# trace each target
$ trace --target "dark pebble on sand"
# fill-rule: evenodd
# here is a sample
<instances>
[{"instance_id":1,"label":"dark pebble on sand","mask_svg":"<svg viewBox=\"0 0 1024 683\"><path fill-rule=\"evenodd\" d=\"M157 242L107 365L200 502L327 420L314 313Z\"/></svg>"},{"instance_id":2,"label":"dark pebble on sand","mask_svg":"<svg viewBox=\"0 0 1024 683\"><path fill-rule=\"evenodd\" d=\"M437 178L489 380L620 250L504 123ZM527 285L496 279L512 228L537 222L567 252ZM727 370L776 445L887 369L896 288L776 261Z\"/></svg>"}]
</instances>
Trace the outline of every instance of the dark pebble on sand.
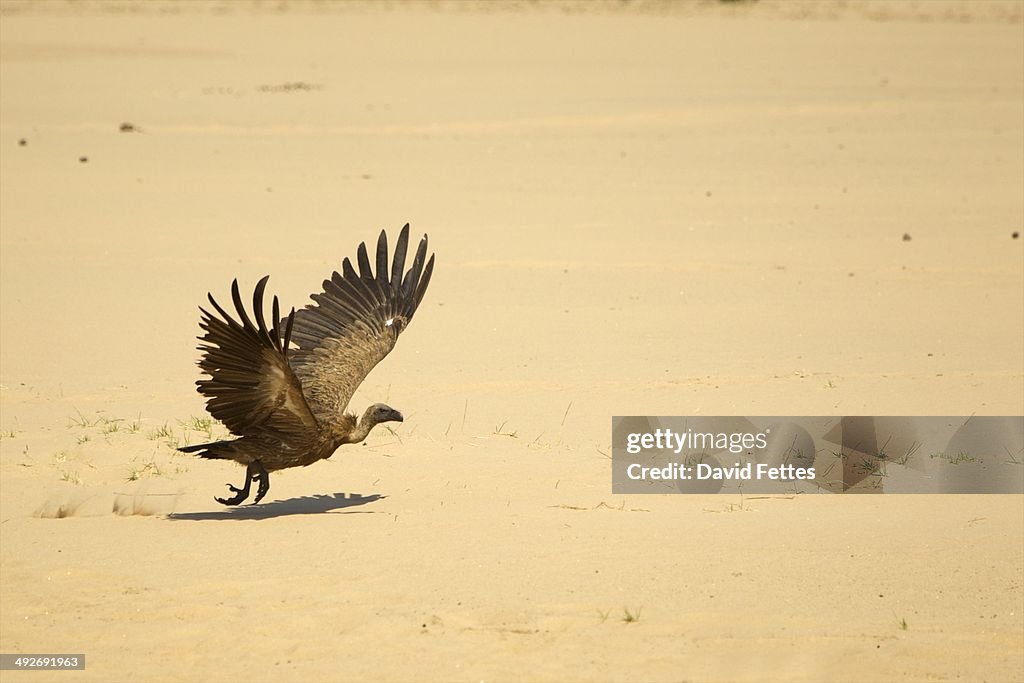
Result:
<instances>
[{"instance_id":1,"label":"dark pebble on sand","mask_svg":"<svg viewBox=\"0 0 1024 683\"><path fill-rule=\"evenodd\" d=\"M912 236L908 233L904 233L902 237L903 241L907 242L912 240Z\"/></svg>"}]
</instances>

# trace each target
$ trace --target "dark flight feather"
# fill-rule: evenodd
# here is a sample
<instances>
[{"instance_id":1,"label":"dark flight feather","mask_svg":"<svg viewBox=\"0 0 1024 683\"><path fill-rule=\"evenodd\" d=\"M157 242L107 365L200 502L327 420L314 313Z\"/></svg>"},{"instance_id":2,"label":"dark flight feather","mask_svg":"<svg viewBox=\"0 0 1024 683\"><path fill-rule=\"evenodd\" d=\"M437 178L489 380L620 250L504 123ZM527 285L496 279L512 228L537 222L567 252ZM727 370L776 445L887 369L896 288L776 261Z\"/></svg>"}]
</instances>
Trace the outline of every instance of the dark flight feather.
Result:
<instances>
[{"instance_id":1,"label":"dark flight feather","mask_svg":"<svg viewBox=\"0 0 1024 683\"><path fill-rule=\"evenodd\" d=\"M335 272L323 285L323 292L311 296L315 303L295 312L294 339L298 347L291 358L291 364L300 380L312 411L320 421L344 412L355 391L375 365L388 354L413 316L431 278L433 255L425 269L422 263L429 245L426 236L420 241L411 269L404 271L409 238L408 223L399 234L393 258L389 264L387 235L383 230L376 243L376 273L371 266L365 243L357 249L358 272L347 258L342 263L342 273Z\"/></svg>"}]
</instances>

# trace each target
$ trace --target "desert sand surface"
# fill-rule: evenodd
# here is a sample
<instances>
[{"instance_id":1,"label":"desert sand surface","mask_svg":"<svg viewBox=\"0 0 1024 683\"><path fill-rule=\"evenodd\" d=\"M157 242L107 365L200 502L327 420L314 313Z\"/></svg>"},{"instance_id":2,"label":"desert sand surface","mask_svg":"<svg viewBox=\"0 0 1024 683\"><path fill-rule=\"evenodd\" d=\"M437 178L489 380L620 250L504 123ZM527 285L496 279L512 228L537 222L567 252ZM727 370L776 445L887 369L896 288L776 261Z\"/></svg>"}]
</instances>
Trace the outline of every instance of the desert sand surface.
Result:
<instances>
[{"instance_id":1,"label":"desert sand surface","mask_svg":"<svg viewBox=\"0 0 1024 683\"><path fill-rule=\"evenodd\" d=\"M86 654L83 672L2 672L2 681L1024 681L1024 503L1021 496L841 495L768 496L612 495L610 453L612 415L1024 415L1024 239L1012 237L1024 225L1024 7L1019 2L567 4L0 3L0 652ZM226 301L233 277L250 289L263 274L286 306L300 306L359 244L409 222L438 255L432 284L411 326L354 397L353 410L383 400L405 412L406 421L311 467L274 474L264 503L229 510L212 500L243 479L241 466L178 454L173 447L225 436L196 393L198 308L209 292Z\"/></svg>"}]
</instances>

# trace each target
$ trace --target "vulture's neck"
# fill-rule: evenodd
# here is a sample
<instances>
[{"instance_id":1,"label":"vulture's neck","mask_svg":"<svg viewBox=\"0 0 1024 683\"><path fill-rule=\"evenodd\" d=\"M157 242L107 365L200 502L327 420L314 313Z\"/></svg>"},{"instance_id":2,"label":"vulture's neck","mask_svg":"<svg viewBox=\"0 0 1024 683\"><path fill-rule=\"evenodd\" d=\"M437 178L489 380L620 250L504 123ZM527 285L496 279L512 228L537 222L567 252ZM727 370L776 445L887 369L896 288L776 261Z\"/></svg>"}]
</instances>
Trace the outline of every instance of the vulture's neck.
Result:
<instances>
[{"instance_id":1,"label":"vulture's neck","mask_svg":"<svg viewBox=\"0 0 1024 683\"><path fill-rule=\"evenodd\" d=\"M377 423L373 421L369 414L364 414L358 421L354 429L349 434L347 438L348 443L359 443L365 440L372 429Z\"/></svg>"}]
</instances>

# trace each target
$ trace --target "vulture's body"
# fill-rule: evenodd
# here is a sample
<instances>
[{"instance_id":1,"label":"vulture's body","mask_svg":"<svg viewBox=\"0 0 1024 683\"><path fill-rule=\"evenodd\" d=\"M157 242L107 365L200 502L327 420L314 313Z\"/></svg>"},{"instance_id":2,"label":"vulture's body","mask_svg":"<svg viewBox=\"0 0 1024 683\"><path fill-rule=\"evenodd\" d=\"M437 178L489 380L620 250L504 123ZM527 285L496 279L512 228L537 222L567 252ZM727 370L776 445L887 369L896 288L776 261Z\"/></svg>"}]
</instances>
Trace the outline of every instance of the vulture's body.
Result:
<instances>
[{"instance_id":1,"label":"vulture's body","mask_svg":"<svg viewBox=\"0 0 1024 683\"><path fill-rule=\"evenodd\" d=\"M209 295L218 316L203 309L200 369L210 377L197 382L198 391L208 398L207 410L239 438L180 448L207 458L234 460L247 466L247 479L242 489L229 485L235 496L218 502L235 506L248 497L252 481L258 481L257 502L268 492L270 471L308 465L331 456L340 445L362 442L377 423L403 420L401 413L380 402L369 407L359 419L346 411L353 394L372 368L389 353L414 314L429 284L435 258L426 259L427 237L422 238L409 271L405 271L409 226L403 227L391 261L385 232L381 231L375 256L376 268L371 265L364 242L357 252L358 272L346 257L341 272L324 281L322 293L311 295L314 303L281 319L277 297L273 299L271 325L266 323L263 298L269 275L258 282L253 295L254 324L245 310L236 279L231 288L237 321Z\"/></svg>"}]
</instances>

